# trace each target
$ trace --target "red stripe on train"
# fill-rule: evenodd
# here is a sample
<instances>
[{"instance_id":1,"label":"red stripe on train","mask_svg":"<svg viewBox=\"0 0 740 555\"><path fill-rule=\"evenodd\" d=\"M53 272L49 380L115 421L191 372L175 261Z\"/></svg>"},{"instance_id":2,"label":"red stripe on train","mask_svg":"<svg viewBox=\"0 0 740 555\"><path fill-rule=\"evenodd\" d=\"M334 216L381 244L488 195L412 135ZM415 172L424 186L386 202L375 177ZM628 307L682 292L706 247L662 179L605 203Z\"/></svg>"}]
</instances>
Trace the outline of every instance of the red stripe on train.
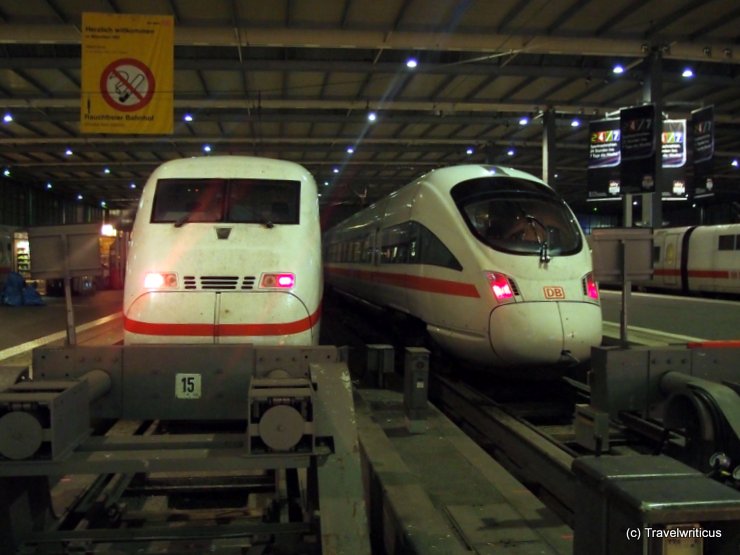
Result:
<instances>
[{"instance_id":1,"label":"red stripe on train","mask_svg":"<svg viewBox=\"0 0 740 555\"><path fill-rule=\"evenodd\" d=\"M309 330L319 322L321 314L321 304L316 311L308 317L292 322L280 323L228 324L193 324L155 323L143 322L129 318L124 315L124 329L129 332L145 335L202 337L207 336L229 337L272 336L296 334Z\"/></svg>"},{"instance_id":2,"label":"red stripe on train","mask_svg":"<svg viewBox=\"0 0 740 555\"><path fill-rule=\"evenodd\" d=\"M476 287L471 284L446 280L385 272L378 272L346 268L326 267L326 271L341 276L355 278L368 282L385 284L417 290L450 295L476 298L480 297Z\"/></svg>"},{"instance_id":3,"label":"red stripe on train","mask_svg":"<svg viewBox=\"0 0 740 555\"><path fill-rule=\"evenodd\" d=\"M725 270L688 270L688 276L692 278L705 278L730 279L730 272ZM680 269L664 268L658 268L654 269L654 276L680 276L681 274Z\"/></svg>"}]
</instances>

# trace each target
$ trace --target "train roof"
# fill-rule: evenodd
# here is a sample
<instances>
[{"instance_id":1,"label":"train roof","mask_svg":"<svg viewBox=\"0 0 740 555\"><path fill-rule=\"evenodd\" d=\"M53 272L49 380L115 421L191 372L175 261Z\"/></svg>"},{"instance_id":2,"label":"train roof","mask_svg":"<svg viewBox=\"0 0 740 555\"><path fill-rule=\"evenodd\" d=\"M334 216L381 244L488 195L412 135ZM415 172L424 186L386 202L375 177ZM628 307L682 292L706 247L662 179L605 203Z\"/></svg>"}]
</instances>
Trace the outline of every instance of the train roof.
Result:
<instances>
[{"instance_id":1,"label":"train roof","mask_svg":"<svg viewBox=\"0 0 740 555\"><path fill-rule=\"evenodd\" d=\"M406 188L422 182L427 183L436 189L448 191L461 182L478 178L513 178L531 181L543 186L554 192L552 188L544 181L529 173L506 166L479 164L466 164L440 168L429 171L400 188L372 204L368 207L355 213L333 226L329 231L342 227L362 217L364 212L375 208L377 204L396 195Z\"/></svg>"},{"instance_id":2,"label":"train roof","mask_svg":"<svg viewBox=\"0 0 740 555\"><path fill-rule=\"evenodd\" d=\"M176 177L254 177L267 176L275 178L302 180L310 174L307 169L296 163L288 161L268 158L232 155L193 157L173 160L163 163L151 174L150 179L156 179Z\"/></svg>"},{"instance_id":3,"label":"train roof","mask_svg":"<svg viewBox=\"0 0 740 555\"><path fill-rule=\"evenodd\" d=\"M551 188L547 183L531 174L511 167L495 165L477 164L466 164L435 169L420 177L419 180L424 180L448 184L450 188L462 181L480 177L501 178L506 177L511 178L522 179L535 182L549 188Z\"/></svg>"}]
</instances>

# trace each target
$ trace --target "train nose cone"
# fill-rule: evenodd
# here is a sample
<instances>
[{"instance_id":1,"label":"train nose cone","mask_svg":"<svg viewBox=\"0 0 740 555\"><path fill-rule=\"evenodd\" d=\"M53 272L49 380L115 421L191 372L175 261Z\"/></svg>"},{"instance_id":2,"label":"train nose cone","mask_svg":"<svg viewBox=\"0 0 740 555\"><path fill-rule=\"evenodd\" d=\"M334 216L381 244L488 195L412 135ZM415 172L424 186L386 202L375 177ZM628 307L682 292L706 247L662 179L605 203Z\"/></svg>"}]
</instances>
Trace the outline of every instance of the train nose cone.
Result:
<instances>
[{"instance_id":1,"label":"train nose cone","mask_svg":"<svg viewBox=\"0 0 740 555\"><path fill-rule=\"evenodd\" d=\"M490 317L489 335L493 351L508 364L533 365L551 365L564 363L564 353L567 353L567 361L571 363L589 359L591 347L600 344L602 335L600 306L588 303L546 301L548 302L535 302L513 303L500 306L493 310Z\"/></svg>"}]
</instances>

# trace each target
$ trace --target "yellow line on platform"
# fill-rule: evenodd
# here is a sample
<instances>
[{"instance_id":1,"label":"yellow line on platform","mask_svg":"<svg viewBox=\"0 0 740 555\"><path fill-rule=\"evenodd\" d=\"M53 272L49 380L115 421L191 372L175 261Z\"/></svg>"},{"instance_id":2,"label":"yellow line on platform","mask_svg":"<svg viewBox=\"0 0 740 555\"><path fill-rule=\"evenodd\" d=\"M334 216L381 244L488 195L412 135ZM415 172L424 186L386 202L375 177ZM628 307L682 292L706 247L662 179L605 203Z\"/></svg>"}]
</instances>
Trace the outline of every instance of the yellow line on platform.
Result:
<instances>
[{"instance_id":1,"label":"yellow line on platform","mask_svg":"<svg viewBox=\"0 0 740 555\"><path fill-rule=\"evenodd\" d=\"M65 339L67 335L65 331L58 332L5 349L0 352L0 361L26 352L40 346L60 340ZM76 332L79 333L122 317L122 313L118 312L75 327Z\"/></svg>"}]
</instances>

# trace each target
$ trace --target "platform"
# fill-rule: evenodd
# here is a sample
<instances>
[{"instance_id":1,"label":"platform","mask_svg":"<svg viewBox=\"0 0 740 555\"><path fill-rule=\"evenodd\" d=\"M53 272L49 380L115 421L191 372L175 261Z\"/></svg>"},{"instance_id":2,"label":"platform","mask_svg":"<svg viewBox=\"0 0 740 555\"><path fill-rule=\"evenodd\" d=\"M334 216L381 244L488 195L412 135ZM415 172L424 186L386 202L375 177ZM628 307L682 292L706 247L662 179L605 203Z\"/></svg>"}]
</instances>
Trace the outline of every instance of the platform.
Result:
<instances>
[{"instance_id":1,"label":"platform","mask_svg":"<svg viewBox=\"0 0 740 555\"><path fill-rule=\"evenodd\" d=\"M355 400L366 485L370 498L370 519L375 553L383 546L387 553L504 554L571 554L573 549L573 532L566 526L530 492L434 407L429 404L422 433L408 433L401 392L375 389L356 390Z\"/></svg>"}]
</instances>

